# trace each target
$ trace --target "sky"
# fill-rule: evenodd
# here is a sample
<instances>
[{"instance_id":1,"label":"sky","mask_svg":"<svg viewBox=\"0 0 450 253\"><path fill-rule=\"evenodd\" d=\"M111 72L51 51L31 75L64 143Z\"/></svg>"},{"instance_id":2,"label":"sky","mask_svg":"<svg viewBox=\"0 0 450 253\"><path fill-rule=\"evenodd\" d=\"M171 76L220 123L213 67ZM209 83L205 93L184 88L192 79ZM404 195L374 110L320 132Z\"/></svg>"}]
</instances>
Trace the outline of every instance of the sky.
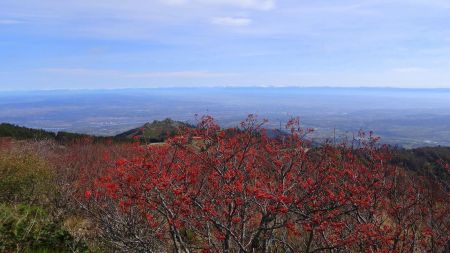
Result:
<instances>
[{"instance_id":1,"label":"sky","mask_svg":"<svg viewBox=\"0 0 450 253\"><path fill-rule=\"evenodd\" d=\"M0 0L0 90L79 89L214 86L289 86L312 87L322 86L355 87L446 88L450 88L450 0L125 0Z\"/></svg>"}]
</instances>

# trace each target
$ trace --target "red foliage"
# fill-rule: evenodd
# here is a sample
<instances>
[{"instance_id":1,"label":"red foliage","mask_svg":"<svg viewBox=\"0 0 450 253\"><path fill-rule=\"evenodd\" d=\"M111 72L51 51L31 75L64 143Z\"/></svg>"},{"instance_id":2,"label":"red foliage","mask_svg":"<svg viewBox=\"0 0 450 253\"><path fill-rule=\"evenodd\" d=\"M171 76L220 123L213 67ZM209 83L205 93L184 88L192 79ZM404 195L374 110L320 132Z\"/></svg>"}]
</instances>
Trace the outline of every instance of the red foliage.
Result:
<instances>
[{"instance_id":1,"label":"red foliage","mask_svg":"<svg viewBox=\"0 0 450 253\"><path fill-rule=\"evenodd\" d=\"M377 145L377 137L361 134L358 145L326 145L314 148L302 138L309 131L302 131L298 126L298 119L290 120L288 126L291 135L278 138L269 138L262 129L262 124L251 115L238 129L221 129L211 117L204 117L196 129L190 129L168 140L166 144L134 147L135 156L118 160L112 168L106 170L84 194L91 206L101 207L104 212L112 210L123 213L136 212L147 221L149 230L159 231L154 235L172 241L173 249L183 253L202 248L203 252L220 251L258 252L280 249L290 252L312 252L326 250L377 252L398 252L435 251L444 247L448 240L449 202L447 193L440 194L430 188L430 183L410 176L387 163L390 158L388 147ZM195 240L185 237L186 230L195 235Z\"/></svg>"}]
</instances>

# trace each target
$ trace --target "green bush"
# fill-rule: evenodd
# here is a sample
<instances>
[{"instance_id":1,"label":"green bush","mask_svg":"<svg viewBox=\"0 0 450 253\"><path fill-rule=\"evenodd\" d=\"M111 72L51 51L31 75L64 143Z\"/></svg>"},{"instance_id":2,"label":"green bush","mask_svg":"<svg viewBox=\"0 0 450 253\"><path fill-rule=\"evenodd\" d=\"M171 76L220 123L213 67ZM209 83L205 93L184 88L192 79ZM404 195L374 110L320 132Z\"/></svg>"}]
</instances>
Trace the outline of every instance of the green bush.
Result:
<instances>
[{"instance_id":1,"label":"green bush","mask_svg":"<svg viewBox=\"0 0 450 253\"><path fill-rule=\"evenodd\" d=\"M76 242L72 236L59 224L55 224L43 208L26 205L14 205L0 204L0 252L82 252L87 250L84 244Z\"/></svg>"},{"instance_id":2,"label":"green bush","mask_svg":"<svg viewBox=\"0 0 450 253\"><path fill-rule=\"evenodd\" d=\"M15 151L8 151L0 152L0 202L13 203L36 204L41 204L45 202L49 199L49 194L53 192L53 179L54 173L48 164L43 159L30 152L17 150Z\"/></svg>"}]
</instances>

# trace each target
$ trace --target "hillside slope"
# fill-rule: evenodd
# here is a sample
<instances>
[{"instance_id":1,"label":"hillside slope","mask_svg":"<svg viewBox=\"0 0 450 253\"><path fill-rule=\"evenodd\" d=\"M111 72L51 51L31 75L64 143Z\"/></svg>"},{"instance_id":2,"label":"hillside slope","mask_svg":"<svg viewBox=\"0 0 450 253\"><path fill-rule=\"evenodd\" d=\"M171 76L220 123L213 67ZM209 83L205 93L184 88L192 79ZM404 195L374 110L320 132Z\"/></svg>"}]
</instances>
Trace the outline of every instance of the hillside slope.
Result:
<instances>
[{"instance_id":1,"label":"hillside slope","mask_svg":"<svg viewBox=\"0 0 450 253\"><path fill-rule=\"evenodd\" d=\"M37 129L29 128L7 123L1 123L0 126L0 137L9 137L20 140L25 139L34 139L38 140L47 139L55 139L56 137L56 133L47 131L41 129Z\"/></svg>"},{"instance_id":2,"label":"hillside slope","mask_svg":"<svg viewBox=\"0 0 450 253\"><path fill-rule=\"evenodd\" d=\"M112 137L97 136L85 134L67 132L63 131L55 132L48 131L41 129L34 129L7 123L0 123L0 138L12 138L18 140L54 140L61 143L68 143L88 138L95 142L99 142L109 140L114 140L114 138Z\"/></svg>"},{"instance_id":3,"label":"hillside slope","mask_svg":"<svg viewBox=\"0 0 450 253\"><path fill-rule=\"evenodd\" d=\"M143 139L147 141L154 142L162 142L166 140L168 136L178 133L181 128L192 128L193 126L179 121L175 121L169 118L167 118L161 121L156 120L151 123L149 122L138 128L133 129L114 136L114 138L121 139Z\"/></svg>"}]
</instances>

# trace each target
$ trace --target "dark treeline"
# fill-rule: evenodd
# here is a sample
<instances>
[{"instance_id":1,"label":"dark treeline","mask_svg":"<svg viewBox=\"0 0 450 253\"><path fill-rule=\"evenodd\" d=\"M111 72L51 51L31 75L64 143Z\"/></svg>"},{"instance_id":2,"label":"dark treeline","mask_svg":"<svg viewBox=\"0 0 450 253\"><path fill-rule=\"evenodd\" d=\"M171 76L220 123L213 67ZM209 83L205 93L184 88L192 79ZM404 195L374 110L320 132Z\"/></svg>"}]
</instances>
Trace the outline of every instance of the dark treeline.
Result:
<instances>
[{"instance_id":1,"label":"dark treeline","mask_svg":"<svg viewBox=\"0 0 450 253\"><path fill-rule=\"evenodd\" d=\"M447 166L445 165L450 163L450 147L443 147L440 146L436 147L424 147L412 149L398 149L394 150L393 154L392 163L401 167L406 168L415 172L422 176L428 177L432 177L448 188L450 180Z\"/></svg>"},{"instance_id":2,"label":"dark treeline","mask_svg":"<svg viewBox=\"0 0 450 253\"><path fill-rule=\"evenodd\" d=\"M100 136L62 131L55 132L39 129L29 128L7 123L0 124L0 137L7 137L19 140L54 140L61 144L68 144L82 140L88 139L95 143L123 142L140 141L143 143L154 143L163 142L170 136L177 134L180 128L190 128L194 126L188 124L167 118L167 119L160 121L155 120L151 123L147 123L140 127L132 129L114 136Z\"/></svg>"},{"instance_id":3,"label":"dark treeline","mask_svg":"<svg viewBox=\"0 0 450 253\"><path fill-rule=\"evenodd\" d=\"M67 144L75 142L82 140L88 139L95 143L112 142L126 142L130 140L124 138L120 138L113 136L100 136L90 135L86 134L74 133L63 131L53 132L41 129L29 128L7 123L2 123L0 126L0 137L8 137L17 140L52 140L56 141L61 144Z\"/></svg>"}]
</instances>

